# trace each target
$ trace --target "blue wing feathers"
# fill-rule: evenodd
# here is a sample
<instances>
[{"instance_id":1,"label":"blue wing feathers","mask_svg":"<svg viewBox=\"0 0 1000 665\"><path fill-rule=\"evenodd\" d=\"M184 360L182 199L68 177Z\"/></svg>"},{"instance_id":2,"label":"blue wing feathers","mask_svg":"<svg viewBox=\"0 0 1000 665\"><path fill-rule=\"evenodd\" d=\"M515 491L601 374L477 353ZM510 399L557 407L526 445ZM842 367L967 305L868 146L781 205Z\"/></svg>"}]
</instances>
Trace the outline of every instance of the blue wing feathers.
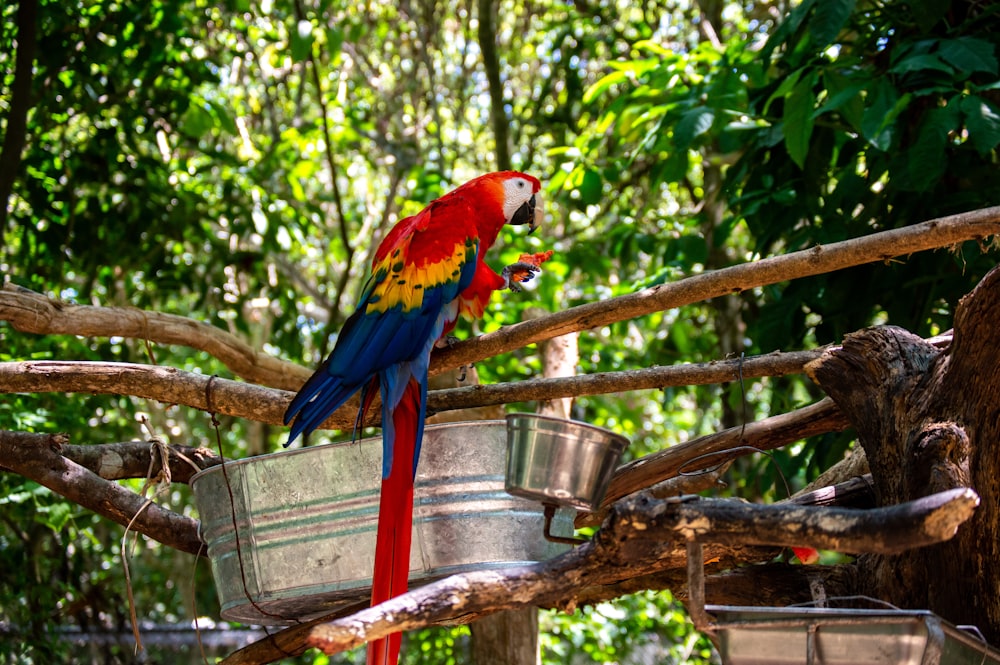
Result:
<instances>
[{"instance_id":1,"label":"blue wing feathers","mask_svg":"<svg viewBox=\"0 0 1000 665\"><path fill-rule=\"evenodd\" d=\"M432 346L443 332L445 312L452 315L448 306L472 281L478 257L478 239L466 240L467 258L458 267L457 272L441 283L425 288L419 306L407 311L400 305L382 310L368 308L388 293L381 286L389 274L383 263L367 281L357 310L345 323L330 354L291 402L284 416L285 424L292 423L289 443L301 434L308 434L317 428L356 392L375 378L380 377L383 403L390 408L397 404L410 378L416 378L421 385L421 420L419 428L422 432L428 360ZM433 243L440 248L430 255L448 255L441 248L444 241L420 230L414 232L411 243ZM389 427L385 441L392 441L391 420L383 417L383 428ZM386 462L391 465L391 451L386 450Z\"/></svg>"}]
</instances>

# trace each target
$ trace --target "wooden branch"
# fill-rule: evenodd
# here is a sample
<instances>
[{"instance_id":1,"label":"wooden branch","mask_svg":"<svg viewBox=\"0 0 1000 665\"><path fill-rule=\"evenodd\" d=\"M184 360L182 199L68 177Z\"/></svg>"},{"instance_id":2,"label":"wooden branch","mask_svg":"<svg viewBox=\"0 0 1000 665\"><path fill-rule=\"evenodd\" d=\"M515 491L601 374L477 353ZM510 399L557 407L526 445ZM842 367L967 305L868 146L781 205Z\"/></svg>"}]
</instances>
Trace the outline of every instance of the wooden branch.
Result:
<instances>
[{"instance_id":1,"label":"wooden branch","mask_svg":"<svg viewBox=\"0 0 1000 665\"><path fill-rule=\"evenodd\" d=\"M792 565L779 562L771 562L725 569L705 577L705 589L706 601L711 604L775 607L812 601L811 587L818 585L826 596L849 596L856 586L853 566ZM587 587L575 599L582 605L591 605L629 594L650 590L669 590L677 600L688 601L688 578L685 570L675 569L633 578L611 585Z\"/></svg>"},{"instance_id":2,"label":"wooden branch","mask_svg":"<svg viewBox=\"0 0 1000 665\"><path fill-rule=\"evenodd\" d=\"M310 370L292 363L280 360L251 347L238 337L216 327L181 316L130 308L77 305L53 299L13 284L4 284L0 291L0 320L7 320L14 329L23 332L46 335L58 334L91 337L123 337L170 345L181 345L204 351L223 362L234 374L252 382L286 390L297 390L311 374Z\"/></svg>"},{"instance_id":3,"label":"wooden branch","mask_svg":"<svg viewBox=\"0 0 1000 665\"><path fill-rule=\"evenodd\" d=\"M835 506L858 508L876 508L873 481L870 473L855 477L832 486L821 487L807 491L803 491L780 503L793 503L801 505L822 506Z\"/></svg>"},{"instance_id":4,"label":"wooden branch","mask_svg":"<svg viewBox=\"0 0 1000 665\"><path fill-rule=\"evenodd\" d=\"M137 441L115 443L79 445L65 444L59 450L63 456L106 480L117 480L135 478L144 478L151 473L155 476L162 471L159 458L151 455L149 442ZM166 448L169 456L168 465L172 482L187 484L192 476L199 471L221 463L221 458L210 449L172 444ZM33 436L44 437L48 436L39 434Z\"/></svg>"},{"instance_id":5,"label":"wooden branch","mask_svg":"<svg viewBox=\"0 0 1000 665\"><path fill-rule=\"evenodd\" d=\"M61 455L58 451L66 441L65 436L33 434L0 430L0 460L4 467L40 484L76 503L123 526L131 524L131 528L166 545L191 554L203 553L203 545L198 536L198 521L152 503L148 505L145 498L117 484L106 480Z\"/></svg>"},{"instance_id":6,"label":"wooden branch","mask_svg":"<svg viewBox=\"0 0 1000 665\"><path fill-rule=\"evenodd\" d=\"M604 301L591 303L502 328L496 332L467 340L436 352L431 359L431 374L472 363L543 340L774 283L827 272L971 240L982 240L1000 232L1000 206L942 218L846 241L709 272ZM120 336L167 344L179 344L203 350L218 358L237 375L260 384L295 391L309 377L311 370L273 358L250 347L229 333L183 317L129 308L80 306L55 300L11 284L0 289L0 320L8 320L16 330L39 334L68 334L86 336Z\"/></svg>"},{"instance_id":7,"label":"wooden branch","mask_svg":"<svg viewBox=\"0 0 1000 665\"><path fill-rule=\"evenodd\" d=\"M24 361L0 363L0 392L81 392L129 395L277 425L283 425L283 415L292 393L220 378L211 379L211 405L205 399L210 377L172 368L130 363L110 363L83 361ZM681 365L550 379L536 379L496 385L477 385L429 392L428 414L524 401L544 400L672 386L700 385L732 381L741 375L746 379L801 373L805 364L821 356L821 350L784 353L777 352L745 359ZM358 405L356 396L326 421L322 429L348 429L354 426ZM366 424L378 424L376 409Z\"/></svg>"},{"instance_id":8,"label":"wooden branch","mask_svg":"<svg viewBox=\"0 0 1000 665\"><path fill-rule=\"evenodd\" d=\"M979 498L970 490L960 489L938 494L907 504L868 511L846 509L747 504L736 500L691 499L687 500L655 500L641 493L617 503L595 539L564 555L541 563L499 571L478 571L449 577L348 617L312 628L308 644L331 655L401 630L413 630L468 614L552 603L572 604L581 591L596 584L613 583L639 572L647 574L664 561L681 563L686 542L730 542L784 545L802 545L856 552L895 552L951 538L958 526L972 515Z\"/></svg>"},{"instance_id":9,"label":"wooden branch","mask_svg":"<svg viewBox=\"0 0 1000 665\"><path fill-rule=\"evenodd\" d=\"M574 397L678 386L703 385L735 381L741 376L745 379L779 376L803 373L806 364L822 355L823 348L812 351L777 352L740 359L722 360L705 363L689 363L623 371L598 373L569 377L532 379L503 384L470 386L437 392L429 405L430 410L445 410L514 402L550 400L566 397Z\"/></svg>"},{"instance_id":10,"label":"wooden branch","mask_svg":"<svg viewBox=\"0 0 1000 665\"><path fill-rule=\"evenodd\" d=\"M281 661L301 654L310 648L307 642L310 632L313 628L329 621L330 617L323 617L282 629L269 635L268 637L252 643L230 654L219 663L219 665L258 665ZM354 608L355 612L366 607L367 603Z\"/></svg>"},{"instance_id":11,"label":"wooden branch","mask_svg":"<svg viewBox=\"0 0 1000 665\"><path fill-rule=\"evenodd\" d=\"M185 371L173 368L130 363L99 362L27 361L0 363L0 392L8 393L25 392L76 392L127 395L159 401L168 404L178 404L205 411L272 424L282 424L284 410L294 394L259 386ZM353 427L354 413L348 416L346 408L327 421L327 427L336 428Z\"/></svg>"},{"instance_id":12,"label":"wooden branch","mask_svg":"<svg viewBox=\"0 0 1000 665\"><path fill-rule=\"evenodd\" d=\"M1000 232L1000 207L993 207L931 220L917 224L840 242L704 273L623 296L570 308L544 317L507 326L495 332L458 343L436 354L431 363L431 371L472 363L526 346L542 340L573 332L591 329L761 286L834 271L867 263L883 261L921 251L952 246L968 240L982 241Z\"/></svg>"},{"instance_id":13,"label":"wooden branch","mask_svg":"<svg viewBox=\"0 0 1000 665\"><path fill-rule=\"evenodd\" d=\"M606 495L596 512L579 514L576 521L577 527L597 525L608 506L624 496L676 476L682 472L693 473L754 452L751 448L761 450L770 450L804 438L822 433L845 430L849 422L830 399L825 399L812 405L787 413L701 437L646 456L619 467L613 476ZM699 457L706 457L702 461L694 463Z\"/></svg>"}]
</instances>

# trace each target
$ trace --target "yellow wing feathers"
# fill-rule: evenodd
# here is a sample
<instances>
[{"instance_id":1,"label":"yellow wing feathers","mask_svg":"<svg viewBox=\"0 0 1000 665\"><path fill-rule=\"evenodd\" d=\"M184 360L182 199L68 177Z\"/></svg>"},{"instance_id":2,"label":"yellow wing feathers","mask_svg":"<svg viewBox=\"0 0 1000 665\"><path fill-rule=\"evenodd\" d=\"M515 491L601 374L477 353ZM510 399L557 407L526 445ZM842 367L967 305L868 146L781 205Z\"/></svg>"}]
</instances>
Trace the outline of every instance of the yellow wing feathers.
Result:
<instances>
[{"instance_id":1,"label":"yellow wing feathers","mask_svg":"<svg viewBox=\"0 0 1000 665\"><path fill-rule=\"evenodd\" d=\"M446 295L447 300L453 299L459 290L464 267L476 258L478 242L475 238L469 238L462 242L452 243L451 251L439 259L414 255L410 242L405 242L376 265L373 277L374 283L365 313L379 313L398 308L404 313L420 309L429 293L442 287L451 292ZM445 252L438 251L439 256Z\"/></svg>"}]
</instances>

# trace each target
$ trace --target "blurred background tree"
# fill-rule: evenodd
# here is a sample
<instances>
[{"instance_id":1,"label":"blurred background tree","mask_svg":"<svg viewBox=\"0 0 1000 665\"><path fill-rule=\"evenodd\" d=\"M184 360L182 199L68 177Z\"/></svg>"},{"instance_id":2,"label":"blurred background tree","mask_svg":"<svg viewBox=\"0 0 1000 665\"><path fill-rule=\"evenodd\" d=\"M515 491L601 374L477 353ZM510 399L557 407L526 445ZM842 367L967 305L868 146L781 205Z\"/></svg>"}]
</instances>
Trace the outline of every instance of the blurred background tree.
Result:
<instances>
[{"instance_id":1,"label":"blurred background tree","mask_svg":"<svg viewBox=\"0 0 1000 665\"><path fill-rule=\"evenodd\" d=\"M546 182L548 225L540 235L501 242L497 265L528 251L557 251L530 297L496 297L484 321L464 332L485 332L519 320L527 306L555 311L702 271L1000 203L999 10L989 2L809 0L801 3L676 0L518 3L507 0L354 4L335 0L185 0L153 2L22 0L0 7L0 132L0 268L7 281L74 302L129 306L190 316L236 333L272 354L314 366L351 309L372 248L390 224L475 174L507 167L529 171ZM995 262L974 246L873 265L770 287L614 325L580 337L580 372L588 373L813 347L871 323L893 323L924 335L948 328L953 305ZM57 637L56 628L128 630L118 529L14 474L0 473L0 630L0 653L9 662L68 661L72 646ZM819 393L801 376L734 385L642 392L577 400L574 416L631 437L631 457L813 401ZM645 654L659 662L705 662L708 645L689 633L668 593L636 595L574 614L543 616L545 662L634 662ZM143 414L172 442L198 444L211 440L205 414L127 398L80 395L6 395L0 406L0 429L67 433L75 443L142 438L136 419ZM218 613L207 567L147 541L132 560L139 614L148 623L181 624ZM116 339L44 338L20 334L0 322L0 361L52 358L139 361L228 376L227 370L205 353ZM777 471L798 487L845 453L850 435L832 435L734 464L729 492L755 501L783 497ZM225 453L236 458L276 450L286 432L255 423L223 419ZM407 662L463 662L467 631L418 633ZM480 364L483 382L511 381L539 374L540 361L530 347ZM92 647L94 662L132 662L131 647ZM166 502L179 512L191 513L186 487L176 485Z\"/></svg>"}]
</instances>

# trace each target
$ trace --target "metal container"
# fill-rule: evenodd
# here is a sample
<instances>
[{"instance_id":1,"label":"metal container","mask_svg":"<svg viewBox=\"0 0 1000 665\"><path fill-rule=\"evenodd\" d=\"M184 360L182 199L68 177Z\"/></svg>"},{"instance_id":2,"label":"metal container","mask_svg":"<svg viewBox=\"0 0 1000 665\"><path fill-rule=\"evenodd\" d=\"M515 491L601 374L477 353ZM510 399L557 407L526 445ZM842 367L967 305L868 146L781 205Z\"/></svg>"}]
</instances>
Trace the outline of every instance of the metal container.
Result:
<instances>
[{"instance_id":1,"label":"metal container","mask_svg":"<svg viewBox=\"0 0 1000 665\"><path fill-rule=\"evenodd\" d=\"M575 421L532 414L507 414L508 452L506 487L511 494L547 503L570 507L591 512L602 500L622 452L629 443L628 439L605 429Z\"/></svg>"},{"instance_id":2,"label":"metal container","mask_svg":"<svg viewBox=\"0 0 1000 665\"><path fill-rule=\"evenodd\" d=\"M706 606L706 611L718 619L712 626L724 665L977 665L1000 664L1000 653L988 645L980 636L960 629L927 610L811 608L770 608L719 606Z\"/></svg>"},{"instance_id":3,"label":"metal container","mask_svg":"<svg viewBox=\"0 0 1000 665\"><path fill-rule=\"evenodd\" d=\"M239 460L202 471L190 480L225 619L258 624L286 624L317 617L370 597L381 474L381 436L356 442L310 447ZM568 550L569 546L547 542L543 537L544 516L540 505L511 496L504 491L505 429L503 420L426 426L415 486L410 585L415 586L455 573L515 566L545 560ZM572 535L572 513L565 511L555 519L555 531Z\"/></svg>"}]
</instances>

